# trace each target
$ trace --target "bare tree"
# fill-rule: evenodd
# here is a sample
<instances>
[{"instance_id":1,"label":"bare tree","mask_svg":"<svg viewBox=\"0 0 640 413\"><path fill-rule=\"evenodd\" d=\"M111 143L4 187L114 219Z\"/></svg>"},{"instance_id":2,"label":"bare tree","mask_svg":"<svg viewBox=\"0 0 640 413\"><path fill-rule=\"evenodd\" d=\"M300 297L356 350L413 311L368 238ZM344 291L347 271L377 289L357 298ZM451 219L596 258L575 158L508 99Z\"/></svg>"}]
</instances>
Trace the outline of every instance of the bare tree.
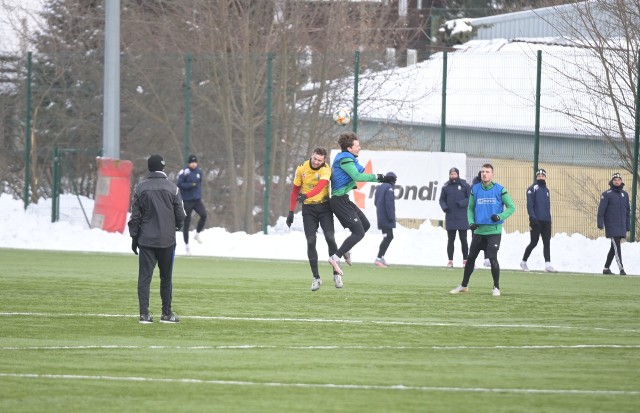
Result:
<instances>
[{"instance_id":1,"label":"bare tree","mask_svg":"<svg viewBox=\"0 0 640 413\"><path fill-rule=\"evenodd\" d=\"M577 85L578 90L569 91L563 112L576 121L576 125L581 125L582 131L591 134L595 132L603 137L613 147L627 171L632 171L633 147L633 136L635 128L635 105L637 101L636 91L638 79L638 64L640 56L640 0L593 0L556 9L562 24L552 22L561 33L566 33L566 41L583 53L576 53L573 58L564 58L565 65L572 66L569 71L566 66L552 68L565 80L564 85Z\"/></svg>"},{"instance_id":2,"label":"bare tree","mask_svg":"<svg viewBox=\"0 0 640 413\"><path fill-rule=\"evenodd\" d=\"M255 231L261 220L262 197L266 185L271 185L270 219L281 216L286 210L290 185L289 179L298 163L304 160L314 146L332 146L332 125L327 120L331 106L333 80L353 73L353 53L357 50L383 49L385 44L403 45L404 38L409 38L405 32L400 36L392 30L395 24L389 7L341 2L329 4L299 1L207 1L201 0L152 6L146 3L144 10L129 8L123 20L143 22L138 25L129 25L124 40L126 53L140 57L130 61L140 63L146 52L160 48L167 53L184 54L189 51L193 56L193 77L191 87L193 95L191 141L200 152L202 162L212 171L208 206L216 205L216 212L226 211L215 218L230 230ZM273 176L270 182L264 182L267 76L270 60L272 64L272 146L268 158ZM299 98L310 93L317 97L312 105L301 113L297 106ZM158 76L151 76L149 70L144 70L147 76L143 90L157 90L150 82L157 82ZM166 68L175 73L184 73L184 65L177 59ZM172 138L174 147L179 151L178 139ZM173 98L173 109L182 109ZM165 132L170 135L178 132L174 128ZM158 122L164 123L165 115L158 117ZM319 87L309 89L311 82ZM145 104L147 112L153 110Z\"/></svg>"},{"instance_id":3,"label":"bare tree","mask_svg":"<svg viewBox=\"0 0 640 413\"><path fill-rule=\"evenodd\" d=\"M262 220L262 206L266 185L270 188L269 217L270 223L286 211L291 178L296 166L306 158L315 146L333 147L336 130L330 119L330 111L345 102L345 90L351 88L339 79L353 75L355 50L363 52L362 72L383 69L385 48L391 45L402 51L413 36L389 4L345 1L319 2L272 0L195 0L167 1L130 0L122 2L121 19L121 156L134 161L138 176L146 169L145 159L153 152L163 153L170 173L179 170L185 157L186 131L190 134L189 151L199 155L201 165L206 172L205 203L212 215L209 225L223 226L234 231L256 232ZM104 32L103 0L52 0L44 16L44 24L36 39L39 51L37 56L33 143L39 155L37 178L50 170L51 148L101 147L102 107L102 72ZM270 152L266 153L267 91L270 86L272 107ZM191 82L187 84L187 56L191 56ZM271 179L265 182L266 161L271 165ZM186 103L191 107L190 124L187 128ZM84 165L84 174L94 173L90 165ZM186 88L193 93L187 102ZM310 104L300 106L305 97Z\"/></svg>"}]
</instances>

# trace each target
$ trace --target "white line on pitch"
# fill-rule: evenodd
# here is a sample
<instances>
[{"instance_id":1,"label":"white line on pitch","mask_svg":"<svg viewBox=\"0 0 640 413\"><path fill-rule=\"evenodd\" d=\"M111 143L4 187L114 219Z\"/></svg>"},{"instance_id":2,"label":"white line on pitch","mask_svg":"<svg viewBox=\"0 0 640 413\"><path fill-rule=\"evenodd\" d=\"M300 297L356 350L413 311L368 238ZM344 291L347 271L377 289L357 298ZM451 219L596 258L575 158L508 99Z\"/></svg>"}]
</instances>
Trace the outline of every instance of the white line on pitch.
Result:
<instances>
[{"instance_id":1,"label":"white line on pitch","mask_svg":"<svg viewBox=\"0 0 640 413\"><path fill-rule=\"evenodd\" d=\"M445 327L487 328L524 329L553 329L607 331L612 331L632 333L638 333L640 330L636 329L617 329L598 327L564 326L556 325L526 324L470 324L438 322L383 321L375 320L324 319L306 318L290 318L242 317L220 316L179 316L184 319L235 321L283 322L314 323L370 324L379 325ZM0 316L18 316L61 317L94 317L117 318L137 318L137 315L123 314L101 314L79 313L53 313L31 312L0 312Z\"/></svg>"},{"instance_id":2,"label":"white line on pitch","mask_svg":"<svg viewBox=\"0 0 640 413\"><path fill-rule=\"evenodd\" d=\"M342 389L357 390L388 390L393 391L397 390L408 391L435 392L458 392L481 393L506 393L529 394L549 394L592 395L599 396L603 395L628 396L640 396L640 391L610 390L549 389L484 388L447 387L433 386L380 385L335 384L309 383L256 382L250 381L212 380L181 378L124 377L97 375L99 376L79 375L41 374L19 373L0 373L0 377L13 378L66 380L126 381L139 382L182 383L242 386L252 386L310 388Z\"/></svg>"},{"instance_id":3,"label":"white line on pitch","mask_svg":"<svg viewBox=\"0 0 640 413\"><path fill-rule=\"evenodd\" d=\"M265 345L250 345L245 345L192 346L147 346L125 345L89 345L67 346L32 346L18 347L14 346L0 347L0 351L33 350L105 350L148 349L152 350L159 349L182 350L238 350L271 349L316 350L396 350L488 350L494 349L535 350L574 349L640 349L640 345L594 344L562 345L540 345L506 346L502 345L494 346L361 346L355 345L351 346L347 345L343 346L332 345L320 346L287 346Z\"/></svg>"}]
</instances>

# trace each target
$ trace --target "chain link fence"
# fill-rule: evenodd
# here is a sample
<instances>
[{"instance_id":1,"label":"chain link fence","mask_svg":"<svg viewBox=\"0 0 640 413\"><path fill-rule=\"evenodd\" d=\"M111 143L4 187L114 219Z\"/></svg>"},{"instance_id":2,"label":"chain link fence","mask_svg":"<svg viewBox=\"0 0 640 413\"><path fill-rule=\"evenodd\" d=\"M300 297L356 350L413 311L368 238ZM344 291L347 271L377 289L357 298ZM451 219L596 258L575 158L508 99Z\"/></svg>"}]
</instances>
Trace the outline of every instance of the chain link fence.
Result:
<instances>
[{"instance_id":1,"label":"chain link fence","mask_svg":"<svg viewBox=\"0 0 640 413\"><path fill-rule=\"evenodd\" d=\"M415 64L408 65L387 50L335 53L256 54L245 56L190 54L123 54L121 61L121 158L135 162L132 186L146 175L146 158L155 152L164 155L170 179L175 179L189 153L197 154L206 178L203 185L203 200L211 217L206 225L223 227L231 231L259 232L264 216L270 226L287 212L293 172L317 145L335 149L337 135L344 130L331 121L331 111L344 106L354 109L354 127L367 150L445 151L466 153L469 182L487 161L495 166L495 179L508 189L518 208L505 230L527 232L526 189L533 181L535 167L546 168L551 192L555 233L580 233L592 238L603 234L596 227L596 212L600 193L607 189L612 172L622 172L631 195L633 163L633 105L623 108L618 130L600 93L600 79L592 73L594 65L569 67L561 49L543 48L541 65L536 59L536 50L520 45L522 50L437 52L417 56ZM25 55L15 60L17 77L0 91L0 110L4 143L0 149L3 192L22 198L25 186L25 167L31 168L28 202L51 196L53 186L53 151L102 147L102 125L103 55L64 53L56 55L34 55L29 69ZM95 157L75 154L73 164L60 184L60 191L91 197L95 189L86 183L95 182ZM26 139L30 139L30 164L26 166ZM31 119L31 136L26 136L27 110ZM26 86L28 68L32 74L31 87Z\"/></svg>"}]
</instances>

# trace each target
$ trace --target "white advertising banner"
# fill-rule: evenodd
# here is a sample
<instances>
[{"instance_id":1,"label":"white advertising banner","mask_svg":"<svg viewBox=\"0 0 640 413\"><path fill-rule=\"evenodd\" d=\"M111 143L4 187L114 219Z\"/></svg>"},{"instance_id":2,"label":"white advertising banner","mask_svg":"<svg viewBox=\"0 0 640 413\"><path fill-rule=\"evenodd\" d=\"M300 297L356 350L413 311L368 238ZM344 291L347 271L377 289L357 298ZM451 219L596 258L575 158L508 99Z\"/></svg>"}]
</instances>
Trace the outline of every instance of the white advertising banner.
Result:
<instances>
[{"instance_id":1,"label":"white advertising banner","mask_svg":"<svg viewBox=\"0 0 640 413\"><path fill-rule=\"evenodd\" d=\"M363 150L359 153L358 161L365 169L364 173L376 173L385 174L391 171L397 175L397 180L395 188L396 208L396 217L408 219L444 220L444 214L439 205L440 189L448 179L450 168L455 167L459 169L461 178L466 177L466 153L431 152L391 151L369 151ZM379 184L375 182L359 182L356 189L351 192L350 197L365 213L369 217L375 217L374 193ZM332 166L334 157L341 151L332 149L330 156Z\"/></svg>"}]
</instances>

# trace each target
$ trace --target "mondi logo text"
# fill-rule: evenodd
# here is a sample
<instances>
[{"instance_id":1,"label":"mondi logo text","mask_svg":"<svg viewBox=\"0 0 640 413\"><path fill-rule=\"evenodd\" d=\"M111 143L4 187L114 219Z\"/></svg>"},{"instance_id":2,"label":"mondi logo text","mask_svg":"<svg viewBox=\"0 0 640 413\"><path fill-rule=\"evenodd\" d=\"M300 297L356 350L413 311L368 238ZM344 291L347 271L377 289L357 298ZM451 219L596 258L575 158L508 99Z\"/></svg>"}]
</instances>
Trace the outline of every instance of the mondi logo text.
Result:
<instances>
[{"instance_id":1,"label":"mondi logo text","mask_svg":"<svg viewBox=\"0 0 640 413\"><path fill-rule=\"evenodd\" d=\"M409 185L403 186L399 185L395 185L394 189L395 199L430 201L435 201L437 196L438 181L429 181L427 185L419 187L414 185ZM354 203L360 208L365 208L365 202L367 198L367 194L361 190L368 182L356 182L357 189L353 191ZM364 173L373 173L373 165L370 159L365 166ZM368 195L368 199L373 199L374 197L375 191L379 185L374 185L372 184Z\"/></svg>"},{"instance_id":2,"label":"mondi logo text","mask_svg":"<svg viewBox=\"0 0 640 413\"><path fill-rule=\"evenodd\" d=\"M425 185L420 187L413 185L409 185L403 186L399 185L395 185L394 189L395 199L430 201L436 200L438 187L438 181L430 181ZM371 186L368 198L373 199L375 192L379 185L371 185Z\"/></svg>"}]
</instances>

